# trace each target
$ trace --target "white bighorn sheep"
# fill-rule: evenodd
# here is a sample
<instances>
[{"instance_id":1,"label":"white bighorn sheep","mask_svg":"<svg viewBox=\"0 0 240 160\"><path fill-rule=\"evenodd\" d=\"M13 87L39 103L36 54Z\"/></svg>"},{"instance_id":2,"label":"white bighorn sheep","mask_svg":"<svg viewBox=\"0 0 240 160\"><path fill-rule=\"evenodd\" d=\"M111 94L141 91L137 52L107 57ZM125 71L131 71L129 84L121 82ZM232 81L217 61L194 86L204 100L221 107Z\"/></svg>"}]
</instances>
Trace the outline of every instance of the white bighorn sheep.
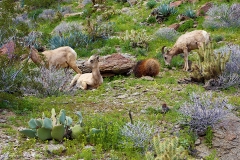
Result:
<instances>
[{"instance_id":1,"label":"white bighorn sheep","mask_svg":"<svg viewBox=\"0 0 240 160\"><path fill-rule=\"evenodd\" d=\"M206 31L202 30L194 30L194 31L186 33L185 34L180 36L177 40L173 47L165 52L164 51L165 46L162 47L162 51L164 58L164 60L166 65L170 65L170 63L173 57L181 53L184 53L184 70L187 71L188 71L189 67L188 64L188 55L191 50L198 49L201 47L203 47L204 44L208 44L210 41L210 36Z\"/></svg>"},{"instance_id":2,"label":"white bighorn sheep","mask_svg":"<svg viewBox=\"0 0 240 160\"><path fill-rule=\"evenodd\" d=\"M88 67L91 67L92 71L92 73L78 74L76 74L70 84L70 88L72 88L76 83L77 88L80 88L84 90L89 89L93 89L97 88L103 83L103 79L100 73L99 68L99 56L97 55L93 55L87 60L84 65Z\"/></svg>"},{"instance_id":3,"label":"white bighorn sheep","mask_svg":"<svg viewBox=\"0 0 240 160\"><path fill-rule=\"evenodd\" d=\"M30 57L35 64L45 65L48 69L50 66L50 68L54 66L54 67L59 68L68 68L68 67L72 68L75 72L80 74L82 73L81 71L76 64L77 54L72 48L68 46L63 46L65 47L60 47L56 49L53 50L49 50L42 52L42 58L41 56L35 48L30 48Z\"/></svg>"}]
</instances>

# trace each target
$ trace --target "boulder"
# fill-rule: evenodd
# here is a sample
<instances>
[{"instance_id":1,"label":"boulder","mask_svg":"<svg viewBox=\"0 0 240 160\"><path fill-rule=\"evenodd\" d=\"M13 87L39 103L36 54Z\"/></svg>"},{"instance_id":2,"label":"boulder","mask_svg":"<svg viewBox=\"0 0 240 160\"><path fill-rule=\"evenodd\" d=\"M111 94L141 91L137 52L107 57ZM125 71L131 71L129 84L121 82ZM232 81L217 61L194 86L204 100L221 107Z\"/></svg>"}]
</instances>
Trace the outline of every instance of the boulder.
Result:
<instances>
[{"instance_id":1,"label":"boulder","mask_svg":"<svg viewBox=\"0 0 240 160\"><path fill-rule=\"evenodd\" d=\"M174 1L176 2L171 2L170 5L170 7L177 7L181 5L182 3L182 1Z\"/></svg>"},{"instance_id":2,"label":"boulder","mask_svg":"<svg viewBox=\"0 0 240 160\"><path fill-rule=\"evenodd\" d=\"M13 41L9 41L9 42L3 45L0 49L0 55L7 55L9 59L13 58L14 56L15 47L15 43Z\"/></svg>"},{"instance_id":3,"label":"boulder","mask_svg":"<svg viewBox=\"0 0 240 160\"><path fill-rule=\"evenodd\" d=\"M197 16L205 16L207 11L213 6L213 3L209 2L206 3L199 8L197 12Z\"/></svg>"},{"instance_id":4,"label":"boulder","mask_svg":"<svg viewBox=\"0 0 240 160\"><path fill-rule=\"evenodd\" d=\"M174 23L175 24L171 24L170 26L167 27L169 28L174 28L172 29L177 30L178 29L180 25L178 23Z\"/></svg>"},{"instance_id":5,"label":"boulder","mask_svg":"<svg viewBox=\"0 0 240 160\"><path fill-rule=\"evenodd\" d=\"M126 54L118 53L114 53L114 54L101 57L100 60L99 65L100 73L101 73L103 77L107 77L117 75L127 75L132 69L136 62L134 59L134 57ZM80 68L83 73L90 73L91 71L91 69L86 67L84 64L86 60L78 60L77 63L78 67Z\"/></svg>"},{"instance_id":6,"label":"boulder","mask_svg":"<svg viewBox=\"0 0 240 160\"><path fill-rule=\"evenodd\" d=\"M218 123L213 127L213 131L214 135L212 143L213 144L213 148L217 150L217 154L220 160L236 160L237 157L240 157L240 118L236 116L232 113L230 113L225 117Z\"/></svg>"},{"instance_id":7,"label":"boulder","mask_svg":"<svg viewBox=\"0 0 240 160\"><path fill-rule=\"evenodd\" d=\"M128 0L128 4L129 2L130 6L133 6L137 4L139 2L136 0Z\"/></svg>"}]
</instances>

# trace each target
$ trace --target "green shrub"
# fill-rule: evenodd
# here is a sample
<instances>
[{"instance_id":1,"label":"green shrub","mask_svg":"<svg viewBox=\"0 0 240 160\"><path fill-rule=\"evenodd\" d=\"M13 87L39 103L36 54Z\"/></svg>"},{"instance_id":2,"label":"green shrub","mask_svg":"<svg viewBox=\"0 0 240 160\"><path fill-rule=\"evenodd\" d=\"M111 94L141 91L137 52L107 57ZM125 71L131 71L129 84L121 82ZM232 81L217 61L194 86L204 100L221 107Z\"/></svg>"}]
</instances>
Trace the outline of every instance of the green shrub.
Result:
<instances>
[{"instance_id":1,"label":"green shrub","mask_svg":"<svg viewBox=\"0 0 240 160\"><path fill-rule=\"evenodd\" d=\"M225 40L223 39L225 38L221 35L215 35L217 36L213 36L213 41L218 42Z\"/></svg>"},{"instance_id":2,"label":"green shrub","mask_svg":"<svg viewBox=\"0 0 240 160\"><path fill-rule=\"evenodd\" d=\"M163 3L155 9L154 10L152 13L155 14L158 22L162 22L166 20L167 20L170 15L173 15L177 13L177 9L176 11L175 7L170 7L170 5L165 3Z\"/></svg>"},{"instance_id":3,"label":"green shrub","mask_svg":"<svg viewBox=\"0 0 240 160\"><path fill-rule=\"evenodd\" d=\"M25 77L25 80L29 83L24 86L21 87L21 91L24 93L30 95L28 94L35 95L41 97L53 96L58 96L64 93L66 94L71 92L67 90L68 88L67 84L69 84L71 79L72 79L72 75L71 75L70 71L65 71L63 69L59 69L59 70L54 67L53 67L50 69L44 68L46 67L42 67L38 70L35 70L30 72L30 74Z\"/></svg>"},{"instance_id":4,"label":"green shrub","mask_svg":"<svg viewBox=\"0 0 240 160\"><path fill-rule=\"evenodd\" d=\"M147 20L147 23L156 23L156 18L154 16L150 16Z\"/></svg>"},{"instance_id":5,"label":"green shrub","mask_svg":"<svg viewBox=\"0 0 240 160\"><path fill-rule=\"evenodd\" d=\"M196 17L196 13L191 9L189 8L182 14L190 18L195 19Z\"/></svg>"},{"instance_id":6,"label":"green shrub","mask_svg":"<svg viewBox=\"0 0 240 160\"><path fill-rule=\"evenodd\" d=\"M3 56L0 56L0 76L0 92L13 93L21 93L20 88L23 84L25 77L25 76L21 70L20 71L18 64L17 66L16 62Z\"/></svg>"},{"instance_id":7,"label":"green shrub","mask_svg":"<svg viewBox=\"0 0 240 160\"><path fill-rule=\"evenodd\" d=\"M28 17L29 18L30 18L34 20L36 20L39 15L43 12L43 9L41 8L37 9L34 10L30 11L29 10Z\"/></svg>"},{"instance_id":8,"label":"green shrub","mask_svg":"<svg viewBox=\"0 0 240 160\"><path fill-rule=\"evenodd\" d=\"M204 27L209 28L215 29L216 28L222 28L235 27L239 27L240 25L239 17L240 15L240 5L239 3L235 3L230 6L227 4L223 4L219 5L215 4L208 10L207 14L208 18L204 20Z\"/></svg>"},{"instance_id":9,"label":"green shrub","mask_svg":"<svg viewBox=\"0 0 240 160\"><path fill-rule=\"evenodd\" d=\"M177 31L181 32L185 32L189 29L193 27L194 23L194 20L190 19L191 20L188 20L184 23L181 25L180 26L177 30Z\"/></svg>"},{"instance_id":10,"label":"green shrub","mask_svg":"<svg viewBox=\"0 0 240 160\"><path fill-rule=\"evenodd\" d=\"M150 9L154 8L156 6L157 2L154 0L149 0L146 4L146 6Z\"/></svg>"},{"instance_id":11,"label":"green shrub","mask_svg":"<svg viewBox=\"0 0 240 160\"><path fill-rule=\"evenodd\" d=\"M59 1L51 0L24 0L25 5L31 7L35 9L38 8L46 8L53 4L58 2Z\"/></svg>"},{"instance_id":12,"label":"green shrub","mask_svg":"<svg viewBox=\"0 0 240 160\"><path fill-rule=\"evenodd\" d=\"M165 28L161 28L155 33L157 37L159 37L166 40L174 42L178 38L179 34L176 30L172 28L164 27Z\"/></svg>"},{"instance_id":13,"label":"green shrub","mask_svg":"<svg viewBox=\"0 0 240 160\"><path fill-rule=\"evenodd\" d=\"M208 127L207 128L205 138L205 142L210 149L212 146L212 140L214 135L213 134L212 128L210 126Z\"/></svg>"},{"instance_id":14,"label":"green shrub","mask_svg":"<svg viewBox=\"0 0 240 160\"><path fill-rule=\"evenodd\" d=\"M85 34L80 31L75 31L77 32L71 32L70 35L56 35L51 38L49 42L49 45L51 49L54 49L63 46L69 46L73 48L83 48L88 46L93 41L91 37Z\"/></svg>"},{"instance_id":15,"label":"green shrub","mask_svg":"<svg viewBox=\"0 0 240 160\"><path fill-rule=\"evenodd\" d=\"M122 139L121 137L120 128L122 122L120 122L115 119L105 116L94 115L94 117L90 117L84 124L85 124L86 131L88 136L87 135L87 140L89 143L97 145L100 144L102 145L102 149L114 149L118 148ZM94 131L93 129L94 127Z\"/></svg>"}]
</instances>

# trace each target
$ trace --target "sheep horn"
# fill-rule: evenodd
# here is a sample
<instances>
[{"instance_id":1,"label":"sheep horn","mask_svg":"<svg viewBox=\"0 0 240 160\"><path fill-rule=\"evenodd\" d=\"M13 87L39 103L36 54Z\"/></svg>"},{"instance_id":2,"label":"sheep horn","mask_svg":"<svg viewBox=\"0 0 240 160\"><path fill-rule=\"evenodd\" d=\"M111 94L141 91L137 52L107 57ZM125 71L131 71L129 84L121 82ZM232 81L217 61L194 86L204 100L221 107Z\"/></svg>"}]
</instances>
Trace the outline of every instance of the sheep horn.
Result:
<instances>
[{"instance_id":1,"label":"sheep horn","mask_svg":"<svg viewBox=\"0 0 240 160\"><path fill-rule=\"evenodd\" d=\"M163 46L162 49L162 54L165 54L164 50L166 47L167 46Z\"/></svg>"}]
</instances>

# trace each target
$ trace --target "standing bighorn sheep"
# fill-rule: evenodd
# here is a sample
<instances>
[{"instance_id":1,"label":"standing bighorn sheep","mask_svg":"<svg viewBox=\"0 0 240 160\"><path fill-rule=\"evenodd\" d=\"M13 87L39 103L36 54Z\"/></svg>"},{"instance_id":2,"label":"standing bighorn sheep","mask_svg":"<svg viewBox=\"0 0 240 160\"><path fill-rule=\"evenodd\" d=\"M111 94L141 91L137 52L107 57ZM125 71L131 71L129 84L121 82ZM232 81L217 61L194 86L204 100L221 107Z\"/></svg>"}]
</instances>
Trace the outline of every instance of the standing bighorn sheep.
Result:
<instances>
[{"instance_id":1,"label":"standing bighorn sheep","mask_svg":"<svg viewBox=\"0 0 240 160\"><path fill-rule=\"evenodd\" d=\"M73 69L75 72L80 74L82 73L81 71L76 64L77 54L72 48L68 46L63 46L65 47L60 47L56 49L52 50L49 50L42 52L42 58L41 56L35 48L29 48L31 49L30 53L30 57L35 64L45 65L47 68L52 67L61 68L65 68L69 67Z\"/></svg>"},{"instance_id":2,"label":"standing bighorn sheep","mask_svg":"<svg viewBox=\"0 0 240 160\"><path fill-rule=\"evenodd\" d=\"M168 65L169 65L173 57L181 53L184 53L184 70L187 71L188 71L189 68L188 63L188 55L191 50L198 49L201 47L203 47L203 44L208 44L210 41L210 36L206 31L202 30L194 30L196 31L189 32L184 34L179 37L173 47L169 50L166 51L168 52L164 52L164 48L167 46L163 46L162 48L162 52L164 57L165 64Z\"/></svg>"},{"instance_id":3,"label":"standing bighorn sheep","mask_svg":"<svg viewBox=\"0 0 240 160\"><path fill-rule=\"evenodd\" d=\"M87 60L84 65L92 68L92 73L78 74L76 74L70 84L70 88L72 88L76 83L77 88L80 88L84 90L88 89L92 89L97 88L103 83L103 79L100 73L99 68L99 56L97 55L93 55Z\"/></svg>"}]
</instances>

